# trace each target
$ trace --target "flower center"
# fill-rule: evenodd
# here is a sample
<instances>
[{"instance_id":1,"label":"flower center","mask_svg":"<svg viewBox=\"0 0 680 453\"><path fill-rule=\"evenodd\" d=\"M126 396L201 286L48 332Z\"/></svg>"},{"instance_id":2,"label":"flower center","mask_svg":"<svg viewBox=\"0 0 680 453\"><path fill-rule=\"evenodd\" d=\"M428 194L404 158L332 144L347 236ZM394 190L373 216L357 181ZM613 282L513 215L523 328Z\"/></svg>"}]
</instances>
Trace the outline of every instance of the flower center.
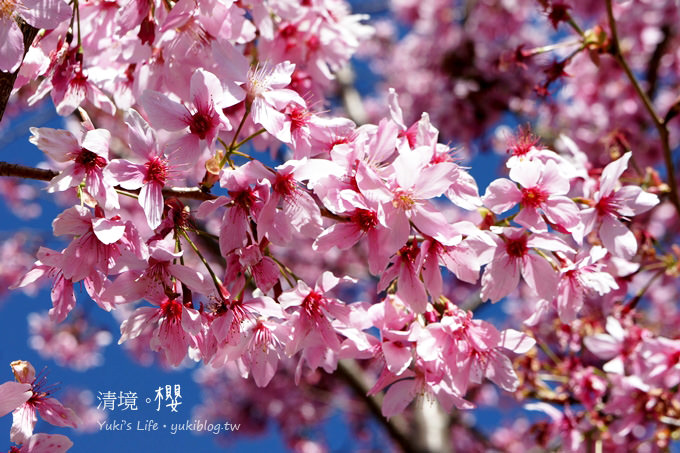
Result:
<instances>
[{"instance_id":1,"label":"flower center","mask_svg":"<svg viewBox=\"0 0 680 453\"><path fill-rule=\"evenodd\" d=\"M520 258L528 253L527 240L527 236L520 236L519 238L507 239L506 244L506 251L509 256L516 258Z\"/></svg>"},{"instance_id":2,"label":"flower center","mask_svg":"<svg viewBox=\"0 0 680 453\"><path fill-rule=\"evenodd\" d=\"M289 104L286 108L285 112L289 117L291 121L291 131L297 130L308 124L308 120L311 114L304 108L295 104Z\"/></svg>"},{"instance_id":3,"label":"flower center","mask_svg":"<svg viewBox=\"0 0 680 453\"><path fill-rule=\"evenodd\" d=\"M521 202L524 206L536 208L540 207L547 199L548 195L538 187L533 187L529 188L522 188L522 198Z\"/></svg>"},{"instance_id":4,"label":"flower center","mask_svg":"<svg viewBox=\"0 0 680 453\"><path fill-rule=\"evenodd\" d=\"M245 211L249 211L252 206L256 200L256 197L252 189L248 188L247 190L239 191L234 193L230 193L235 204L241 208Z\"/></svg>"},{"instance_id":5,"label":"flower center","mask_svg":"<svg viewBox=\"0 0 680 453\"><path fill-rule=\"evenodd\" d=\"M608 214L613 214L618 216L618 210L620 206L615 198L613 193L600 199L595 206L596 211L599 216L604 216Z\"/></svg>"},{"instance_id":6,"label":"flower center","mask_svg":"<svg viewBox=\"0 0 680 453\"><path fill-rule=\"evenodd\" d=\"M81 150L78 154L75 159L75 163L85 169L86 172L102 169L106 164L106 160L102 157L93 152L88 150L82 147Z\"/></svg>"},{"instance_id":7,"label":"flower center","mask_svg":"<svg viewBox=\"0 0 680 453\"><path fill-rule=\"evenodd\" d=\"M0 19L6 20L12 18L14 13L17 8L18 4L18 0L0 0Z\"/></svg>"},{"instance_id":8,"label":"flower center","mask_svg":"<svg viewBox=\"0 0 680 453\"><path fill-rule=\"evenodd\" d=\"M404 210L410 210L414 206L415 202L413 198L411 193L401 190L396 192L392 203L394 207Z\"/></svg>"},{"instance_id":9,"label":"flower center","mask_svg":"<svg viewBox=\"0 0 680 453\"><path fill-rule=\"evenodd\" d=\"M145 163L146 175L144 179L144 183L153 182L157 182L164 185L167 178L168 167L167 160L157 156L156 157L152 157L149 161Z\"/></svg>"},{"instance_id":10,"label":"flower center","mask_svg":"<svg viewBox=\"0 0 680 453\"><path fill-rule=\"evenodd\" d=\"M263 67L257 67L249 69L246 91L247 91L246 98L246 103L247 105L253 101L256 97L260 96L269 89L270 84L269 79L271 72L267 68L265 64Z\"/></svg>"},{"instance_id":11,"label":"flower center","mask_svg":"<svg viewBox=\"0 0 680 453\"><path fill-rule=\"evenodd\" d=\"M378 219L377 215L374 211L362 209L357 209L351 217L352 221L359 226L362 231L368 231L374 229L378 223Z\"/></svg>"},{"instance_id":12,"label":"flower center","mask_svg":"<svg viewBox=\"0 0 680 453\"><path fill-rule=\"evenodd\" d=\"M272 186L273 190L280 195L285 197L292 196L296 191L296 184L292 173L287 174L283 175L284 174L277 173L275 180Z\"/></svg>"},{"instance_id":13,"label":"flower center","mask_svg":"<svg viewBox=\"0 0 680 453\"><path fill-rule=\"evenodd\" d=\"M212 127L212 123L211 119L204 113L199 111L192 116L189 124L190 132L196 135L201 139L205 139L205 138Z\"/></svg>"},{"instance_id":14,"label":"flower center","mask_svg":"<svg viewBox=\"0 0 680 453\"><path fill-rule=\"evenodd\" d=\"M321 316L321 308L325 305L325 301L322 295L315 291L311 291L303 300L302 306L306 314L311 317Z\"/></svg>"},{"instance_id":15,"label":"flower center","mask_svg":"<svg viewBox=\"0 0 680 453\"><path fill-rule=\"evenodd\" d=\"M171 300L169 299L161 304L161 311L163 315L168 321L173 322L180 322L182 314L182 304L176 300Z\"/></svg>"}]
</instances>

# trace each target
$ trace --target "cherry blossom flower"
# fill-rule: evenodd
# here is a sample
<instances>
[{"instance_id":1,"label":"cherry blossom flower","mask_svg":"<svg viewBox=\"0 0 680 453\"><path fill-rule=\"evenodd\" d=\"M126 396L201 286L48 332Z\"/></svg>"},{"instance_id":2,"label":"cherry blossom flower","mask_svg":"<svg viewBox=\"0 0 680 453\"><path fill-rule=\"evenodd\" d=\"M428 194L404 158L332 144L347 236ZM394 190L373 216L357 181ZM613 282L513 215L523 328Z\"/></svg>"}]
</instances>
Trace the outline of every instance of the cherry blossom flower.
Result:
<instances>
[{"instance_id":1,"label":"cherry blossom flower","mask_svg":"<svg viewBox=\"0 0 680 453\"><path fill-rule=\"evenodd\" d=\"M13 422L10 432L10 440L18 444L25 444L31 438L38 414L47 422L56 426L66 426L75 427L81 422L73 411L63 406L58 400L50 397L51 392L45 385L46 381L45 377L36 377L35 370L29 362L23 361L13 361L11 365L17 383L29 386L23 390L29 389L32 393L30 397L15 408L13 414ZM8 395L13 405L25 396L23 392L21 397ZM16 385L10 389L16 395L19 389ZM8 392L4 386L3 391Z\"/></svg>"},{"instance_id":2,"label":"cherry blossom flower","mask_svg":"<svg viewBox=\"0 0 680 453\"><path fill-rule=\"evenodd\" d=\"M17 70L24 56L24 39L21 30L15 20L15 16L19 16L33 27L51 30L57 27L71 16L72 11L64 1L60 0L5 0L0 6L0 71L13 72Z\"/></svg>"},{"instance_id":3,"label":"cherry blossom flower","mask_svg":"<svg viewBox=\"0 0 680 453\"><path fill-rule=\"evenodd\" d=\"M63 191L78 186L85 180L85 190L97 200L106 210L119 209L118 196L114 188L115 180L106 168L109 162L109 153L110 131L103 129L96 129L84 130L82 138L78 139L69 131L46 128L31 128L32 137L28 140L57 162L70 164L62 169L60 174L51 180L47 192Z\"/></svg>"},{"instance_id":4,"label":"cherry blossom flower","mask_svg":"<svg viewBox=\"0 0 680 453\"><path fill-rule=\"evenodd\" d=\"M150 345L154 351L162 351L170 364L177 367L187 355L188 347L194 344L192 336L198 335L201 330L200 312L183 304L179 300L167 297L161 300L149 300L156 306L152 307L140 307L126 320L121 325L121 336L118 342L120 344L133 339L145 332L151 332Z\"/></svg>"},{"instance_id":5,"label":"cherry blossom flower","mask_svg":"<svg viewBox=\"0 0 680 453\"><path fill-rule=\"evenodd\" d=\"M604 246L614 255L629 259L636 253L638 245L634 234L620 221L647 211L659 203L658 197L637 186L631 185L617 187L618 180L626 169L632 153L628 152L615 161L607 165L602 172L599 187L593 195L593 206L581 211L581 216L586 232L593 231L597 232Z\"/></svg>"},{"instance_id":6,"label":"cherry blossom flower","mask_svg":"<svg viewBox=\"0 0 680 453\"><path fill-rule=\"evenodd\" d=\"M222 88L221 84L216 75L200 68L192 75L190 93L192 104L190 108L156 91L146 91L142 97L142 103L153 126L158 129L163 129L171 131L180 131L179 137L168 144L169 153L173 153L178 162L193 162L200 154L200 143L205 143L208 147L212 146L221 130L231 130L231 125L222 110L239 102L243 98L241 93L240 99Z\"/></svg>"},{"instance_id":7,"label":"cherry blossom flower","mask_svg":"<svg viewBox=\"0 0 680 453\"><path fill-rule=\"evenodd\" d=\"M173 167L166 156L159 148L153 131L145 120L134 110L130 110L126 117L129 133L130 144L132 151L145 161L143 164L135 164L123 159L112 160L108 167L122 187L129 190L141 189L138 200L144 211L150 228L155 229L160 225L164 206L164 201L162 190L169 178Z\"/></svg>"},{"instance_id":8,"label":"cherry blossom flower","mask_svg":"<svg viewBox=\"0 0 680 453\"><path fill-rule=\"evenodd\" d=\"M245 101L247 106L252 112L253 121L263 126L268 132L277 137L285 133L286 115L280 111L291 103L304 107L306 103L295 91L284 88L290 84L295 65L288 62L278 63L272 69L266 64L250 69L245 86L246 96Z\"/></svg>"},{"instance_id":9,"label":"cherry blossom flower","mask_svg":"<svg viewBox=\"0 0 680 453\"><path fill-rule=\"evenodd\" d=\"M493 302L499 301L517 287L521 273L525 282L541 297L545 299L552 299L558 284L558 274L547 259L531 252L532 247L545 250L569 252L571 248L560 239L547 233L538 233L530 234L519 228L509 228L493 227L492 231L502 234L494 238L496 246L493 258L486 268L482 277L482 287L481 296L483 300L489 299Z\"/></svg>"},{"instance_id":10,"label":"cherry blossom flower","mask_svg":"<svg viewBox=\"0 0 680 453\"><path fill-rule=\"evenodd\" d=\"M572 322L582 307L584 296L589 292L595 292L601 296L614 289L618 289L618 285L612 276L603 270L603 265L597 262L603 258L607 252L604 248L596 246L587 251L580 252L574 259L573 263L561 268L561 276L557 291L557 302L558 312L561 320L566 323Z\"/></svg>"},{"instance_id":11,"label":"cherry blossom flower","mask_svg":"<svg viewBox=\"0 0 680 453\"><path fill-rule=\"evenodd\" d=\"M296 307L287 322L291 327L291 337L287 343L286 350L288 354L292 355L304 347L315 346L319 344L326 348L337 351L341 348L337 333L332 324L333 319L337 319L346 324L348 322L349 310L346 304L326 294L342 282L352 282L349 278L339 278L328 272L324 272L317 281L313 289L300 279L296 287L283 293L278 299L281 306L285 309Z\"/></svg>"},{"instance_id":12,"label":"cherry blossom flower","mask_svg":"<svg viewBox=\"0 0 680 453\"><path fill-rule=\"evenodd\" d=\"M575 203L565 196L570 188L569 182L560 172L560 168L553 160L544 165L539 160L531 160L514 167L510 171L510 177L521 185L521 189L507 179L497 179L491 183L482 199L486 207L497 214L507 211L517 204L520 204L520 211L514 220L521 225L537 232L548 231L547 225L538 211L540 209L551 223L564 231L572 231L579 223L579 212Z\"/></svg>"}]
</instances>

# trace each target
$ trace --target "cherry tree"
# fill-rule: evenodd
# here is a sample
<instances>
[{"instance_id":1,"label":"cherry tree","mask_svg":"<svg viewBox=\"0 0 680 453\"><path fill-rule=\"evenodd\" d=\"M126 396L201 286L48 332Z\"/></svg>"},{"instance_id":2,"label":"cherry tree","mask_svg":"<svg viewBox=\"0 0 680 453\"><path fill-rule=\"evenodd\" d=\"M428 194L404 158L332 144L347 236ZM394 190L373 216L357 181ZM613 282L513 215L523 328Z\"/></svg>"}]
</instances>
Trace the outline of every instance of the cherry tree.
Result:
<instances>
[{"instance_id":1,"label":"cherry tree","mask_svg":"<svg viewBox=\"0 0 680 453\"><path fill-rule=\"evenodd\" d=\"M372 417L387 434L391 447L405 451L633 451L667 451L679 437L680 323L680 201L676 167L680 136L680 6L674 1L491 0L482 2L412 1L346 3L342 0L166 0L160 1L0 0L0 131L34 106L50 102L64 121L62 129L33 125L29 142L45 155L41 169L0 161L0 189L6 205L20 215L31 216L40 196L60 207L50 226L56 240L29 239L24 231L3 239L0 290L50 289L49 314L30 316L33 335L45 357L79 370L102 362L101 348L115 339L137 361L152 355L157 365L171 367L194 361L206 397L198 412L210 419L234 418L258 433L253 407L275 422L293 451L321 451L325 446L305 435L341 399L360 434L362 421ZM33 433L37 417L60 427L88 423L86 407L75 411L52 397L30 362L12 361L14 380L0 378L0 417L12 413L11 452L65 452L74 444L62 434ZM119 332L98 331L77 308L79 287L87 292L87 302L113 315ZM494 156L500 174L485 186L478 185L474 156ZM496 427L476 423L469 413L481 405L507 415ZM357 82L370 71L378 81L367 94ZM370 69L351 70L358 58L370 63ZM79 332L68 345L60 340L64 332ZM308 399L309 389L323 390L325 398ZM483 316L490 306L498 316Z\"/></svg>"}]
</instances>

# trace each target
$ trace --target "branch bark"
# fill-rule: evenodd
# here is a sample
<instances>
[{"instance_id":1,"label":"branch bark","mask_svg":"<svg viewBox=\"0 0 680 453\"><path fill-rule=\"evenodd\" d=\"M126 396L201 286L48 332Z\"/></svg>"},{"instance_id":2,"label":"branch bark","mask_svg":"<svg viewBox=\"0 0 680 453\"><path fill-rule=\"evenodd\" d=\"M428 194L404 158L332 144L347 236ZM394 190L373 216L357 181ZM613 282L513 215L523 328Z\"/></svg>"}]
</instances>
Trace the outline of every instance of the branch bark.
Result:
<instances>
[{"instance_id":1,"label":"branch bark","mask_svg":"<svg viewBox=\"0 0 680 453\"><path fill-rule=\"evenodd\" d=\"M678 193L678 184L676 178L669 138L669 132L665 121L659 116L655 110L651 100L642 88L621 52L616 23L613 12L612 0L606 0L606 4L612 42L611 47L612 54L623 70L631 83L651 118L653 123L657 130L661 141L666 169L668 174L668 183L670 187L670 195L671 201L675 207L678 215L680 218L680 197Z\"/></svg>"},{"instance_id":2,"label":"branch bark","mask_svg":"<svg viewBox=\"0 0 680 453\"><path fill-rule=\"evenodd\" d=\"M0 160L0 177L17 177L25 179L31 179L36 180L49 181L60 173L52 170L42 169L4 162ZM187 199L191 199L203 201L215 199L218 196L201 191L198 187L173 187L163 189L163 194L166 198L171 197ZM138 194L140 190L129 190L116 187L119 191L131 194Z\"/></svg>"},{"instance_id":3,"label":"branch bark","mask_svg":"<svg viewBox=\"0 0 680 453\"><path fill-rule=\"evenodd\" d=\"M17 77L20 67L15 72L9 73L0 71L0 121L2 121L3 116ZM40 30L28 24L20 18L16 18L17 22L19 25L23 35L24 47L24 54L22 57L22 62L38 32Z\"/></svg>"},{"instance_id":4,"label":"branch bark","mask_svg":"<svg viewBox=\"0 0 680 453\"><path fill-rule=\"evenodd\" d=\"M382 414L382 395L371 396L367 395L370 387L362 370L355 361L349 360L339 360L337 371L339 377L344 380L357 396L365 402L368 409L375 418L387 431L390 436L394 441L405 453L418 452L419 450L409 435L409 430L406 422L402 416L395 416L389 419L385 418Z\"/></svg>"}]
</instances>

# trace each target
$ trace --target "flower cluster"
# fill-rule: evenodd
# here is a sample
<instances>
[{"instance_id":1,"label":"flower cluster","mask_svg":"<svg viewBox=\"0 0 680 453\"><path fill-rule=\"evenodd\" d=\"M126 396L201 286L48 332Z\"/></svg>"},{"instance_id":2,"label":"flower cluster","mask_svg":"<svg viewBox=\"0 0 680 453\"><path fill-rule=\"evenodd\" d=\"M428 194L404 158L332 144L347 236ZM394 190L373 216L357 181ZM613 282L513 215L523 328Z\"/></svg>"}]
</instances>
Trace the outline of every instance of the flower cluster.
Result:
<instances>
[{"instance_id":1,"label":"flower cluster","mask_svg":"<svg viewBox=\"0 0 680 453\"><path fill-rule=\"evenodd\" d=\"M487 380L506 392L537 400L525 407L546 412L552 419L536 429L540 446L579 450L586 438L617 448L652 439L656 444L677 419L678 335L638 324L636 314L644 295L659 299L677 296L678 254L657 252L677 238L665 229L678 217L672 205L677 194L639 152L609 148L594 159L566 135L546 147L526 129L510 142L506 177L495 179L481 192L460 151L442 143L437 123L463 142L475 138L532 85L534 76L524 73L521 46L512 63L500 58L508 44L497 38L493 21L509 12L518 39L529 39L529 17L546 14L554 26L570 21L570 5L545 1L537 11L521 2L479 3L463 20L477 35L446 25L450 8L442 2L398 3L398 12L422 32L433 29L448 46L442 49L415 37L401 57L428 63L419 93L396 83L374 124L362 124L321 110L332 79L372 30L341 1L181 1L153 3L130 1L116 11L105 2L73 2L77 28L58 21L29 49L17 79L34 103L49 93L60 115L76 112L80 121L69 129L32 128L30 142L44 153L53 169L47 189L67 205L52 221L52 233L64 241L55 250L40 246L34 266L22 275L12 270L16 289L47 282L53 304L48 317L33 317L34 347L74 368L93 366L109 337L77 317L75 287L82 286L93 301L120 321L120 343L144 361L153 350L161 364L176 367L187 361L202 362L201 382L221 398L220 376L254 383L240 385L257 406L284 384L326 382L319 375L348 374L346 363L363 362L375 379L361 393L370 400L380 394L385 418L399 417L416 397L427 395L447 412L480 405ZM18 383L2 384L2 412L46 413L47 420L73 426L76 420L42 391L30 364L14 362ZM326 409L291 394L263 412L290 416L283 425L292 444L302 441L293 423L309 424ZM505 300L516 327L499 327L474 309ZM25 445L46 441L17 422L10 440ZM581 51L606 49L594 29L582 33ZM491 442L500 448L521 441L500 430ZM542 90L563 76L560 65L550 71ZM655 302L656 316L662 320L669 305ZM426 98L440 106L417 115ZM208 404L203 411L216 418L224 414ZM562 388L545 385L545 376L556 377ZM51 438L63 450L71 442ZM432 99L438 86L445 97Z\"/></svg>"}]
</instances>

